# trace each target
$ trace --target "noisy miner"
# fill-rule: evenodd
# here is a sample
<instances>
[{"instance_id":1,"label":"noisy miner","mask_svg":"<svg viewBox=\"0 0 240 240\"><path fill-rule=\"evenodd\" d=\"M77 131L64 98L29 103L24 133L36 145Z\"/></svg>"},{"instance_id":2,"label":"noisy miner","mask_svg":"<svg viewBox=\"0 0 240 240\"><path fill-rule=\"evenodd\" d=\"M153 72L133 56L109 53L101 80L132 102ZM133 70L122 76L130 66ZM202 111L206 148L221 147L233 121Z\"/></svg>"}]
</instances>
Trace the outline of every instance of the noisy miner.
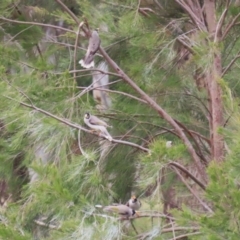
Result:
<instances>
[{"instance_id":1,"label":"noisy miner","mask_svg":"<svg viewBox=\"0 0 240 240\"><path fill-rule=\"evenodd\" d=\"M103 211L108 212L113 212L118 213L118 214L127 218L134 216L136 213L137 217L138 215L135 210L125 205L121 204L117 205L104 206Z\"/></svg>"},{"instance_id":2,"label":"noisy miner","mask_svg":"<svg viewBox=\"0 0 240 240\"><path fill-rule=\"evenodd\" d=\"M79 63L81 66L88 69L89 68L94 67L94 57L99 48L101 41L98 34L98 30L93 30L91 33L91 38L90 36L89 41L88 48L86 54L83 59L80 60Z\"/></svg>"},{"instance_id":3,"label":"noisy miner","mask_svg":"<svg viewBox=\"0 0 240 240\"><path fill-rule=\"evenodd\" d=\"M106 128L112 126L110 126L105 122L97 117L92 115L89 114L91 113L86 113L84 116L84 120L85 124L89 126L92 129L103 134L107 140L112 141L112 137L108 132Z\"/></svg>"},{"instance_id":4,"label":"noisy miner","mask_svg":"<svg viewBox=\"0 0 240 240\"><path fill-rule=\"evenodd\" d=\"M136 211L136 210L140 209L141 205L141 203L139 199L135 196L133 195L128 201L126 205L127 206Z\"/></svg>"},{"instance_id":5,"label":"noisy miner","mask_svg":"<svg viewBox=\"0 0 240 240\"><path fill-rule=\"evenodd\" d=\"M171 148L172 146L172 141L167 141L166 144L166 148Z\"/></svg>"}]
</instances>

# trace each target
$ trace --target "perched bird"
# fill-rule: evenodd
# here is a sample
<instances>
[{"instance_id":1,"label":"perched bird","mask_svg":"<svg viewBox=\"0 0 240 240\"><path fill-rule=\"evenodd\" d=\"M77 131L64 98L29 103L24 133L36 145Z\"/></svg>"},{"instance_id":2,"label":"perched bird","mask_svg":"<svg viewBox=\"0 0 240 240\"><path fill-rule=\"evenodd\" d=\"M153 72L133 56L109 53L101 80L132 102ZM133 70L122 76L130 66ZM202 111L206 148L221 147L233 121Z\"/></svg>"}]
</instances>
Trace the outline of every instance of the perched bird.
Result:
<instances>
[{"instance_id":1,"label":"perched bird","mask_svg":"<svg viewBox=\"0 0 240 240\"><path fill-rule=\"evenodd\" d=\"M129 200L126 205L127 206L131 208L136 211L136 210L140 209L141 205L141 203L139 199L137 199L137 197L133 195Z\"/></svg>"},{"instance_id":2,"label":"perched bird","mask_svg":"<svg viewBox=\"0 0 240 240\"><path fill-rule=\"evenodd\" d=\"M109 212L113 212L118 213L118 214L128 218L135 215L135 214L137 215L136 211L133 209L125 205L121 204L117 205L113 205L107 206L103 208L103 211Z\"/></svg>"},{"instance_id":3,"label":"perched bird","mask_svg":"<svg viewBox=\"0 0 240 240\"><path fill-rule=\"evenodd\" d=\"M101 40L100 39L98 34L98 30L93 30L91 34L91 37L89 38L89 42L87 51L85 57L79 61L79 64L81 64L81 66L85 68L89 68L94 67L94 57L99 48Z\"/></svg>"},{"instance_id":4,"label":"perched bird","mask_svg":"<svg viewBox=\"0 0 240 240\"><path fill-rule=\"evenodd\" d=\"M167 141L166 144L166 148L171 148L172 146L172 141Z\"/></svg>"},{"instance_id":5,"label":"perched bird","mask_svg":"<svg viewBox=\"0 0 240 240\"><path fill-rule=\"evenodd\" d=\"M89 114L90 113L86 113L84 116L84 120L85 124L89 126L92 129L103 134L109 141L112 141L112 137L108 132L106 128L112 126L110 126L105 122L101 120L97 117Z\"/></svg>"}]
</instances>

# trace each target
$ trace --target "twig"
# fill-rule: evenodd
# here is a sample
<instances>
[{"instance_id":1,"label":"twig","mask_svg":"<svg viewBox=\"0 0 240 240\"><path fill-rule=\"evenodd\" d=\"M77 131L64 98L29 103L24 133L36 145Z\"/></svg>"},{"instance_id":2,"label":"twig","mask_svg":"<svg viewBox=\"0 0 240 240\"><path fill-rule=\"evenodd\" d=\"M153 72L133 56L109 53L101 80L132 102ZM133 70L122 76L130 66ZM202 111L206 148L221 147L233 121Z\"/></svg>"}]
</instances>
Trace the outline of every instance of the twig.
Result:
<instances>
[{"instance_id":1,"label":"twig","mask_svg":"<svg viewBox=\"0 0 240 240\"><path fill-rule=\"evenodd\" d=\"M133 223L133 220L130 220L131 225L133 228L136 234L138 234L138 230L137 232L136 228Z\"/></svg>"},{"instance_id":2,"label":"twig","mask_svg":"<svg viewBox=\"0 0 240 240\"><path fill-rule=\"evenodd\" d=\"M68 72L71 73L86 72L87 70L87 72L91 71L95 72L99 72L103 74L106 74L114 76L121 77L120 75L112 72L109 72L98 69L90 68L92 69L86 69L76 70L72 70Z\"/></svg>"},{"instance_id":3,"label":"twig","mask_svg":"<svg viewBox=\"0 0 240 240\"><path fill-rule=\"evenodd\" d=\"M181 180L193 195L199 202L203 207L205 209L211 213L213 213L212 209L200 199L200 198L189 185L182 175L179 172L176 167L172 166L172 167Z\"/></svg>"},{"instance_id":4,"label":"twig","mask_svg":"<svg viewBox=\"0 0 240 240\"><path fill-rule=\"evenodd\" d=\"M196 183L204 190L206 190L206 186L199 180L193 175L183 166L180 164L176 162L170 162L169 165L171 165L179 169L186 174Z\"/></svg>"},{"instance_id":5,"label":"twig","mask_svg":"<svg viewBox=\"0 0 240 240\"><path fill-rule=\"evenodd\" d=\"M200 160L191 143L186 136L182 130L170 115L163 109L148 95L120 68L106 52L100 45L99 50L100 52L103 56L110 66L112 66L115 71L121 76L123 80L129 84L135 91L139 93L142 98L148 102L148 105L158 112L158 114L166 120L169 124L173 126L173 127L179 135L188 150L194 161L198 170L202 177L204 181L207 181L207 176L204 168L202 165ZM57 1L63 8L63 4L65 6L64 8L72 17L73 13L59 0L54 0ZM80 23L74 14L73 18L78 25Z\"/></svg>"},{"instance_id":6,"label":"twig","mask_svg":"<svg viewBox=\"0 0 240 240\"><path fill-rule=\"evenodd\" d=\"M240 17L240 13L238 13L227 26L221 38L221 40L224 40L228 33L235 24L239 17Z\"/></svg>"},{"instance_id":7,"label":"twig","mask_svg":"<svg viewBox=\"0 0 240 240\"><path fill-rule=\"evenodd\" d=\"M179 239L186 239L190 236L201 234L201 232L195 232L191 233L188 233L180 235L176 237L175 240ZM174 239L168 239L170 240L174 240Z\"/></svg>"},{"instance_id":8,"label":"twig","mask_svg":"<svg viewBox=\"0 0 240 240\"><path fill-rule=\"evenodd\" d=\"M74 64L74 69L73 74L75 82L76 82L76 65L77 59L76 61L77 53L77 49L79 37L80 30L82 27L84 23L85 22L81 22L78 27L78 29L75 41L74 50L74 62L73 66Z\"/></svg>"},{"instance_id":9,"label":"twig","mask_svg":"<svg viewBox=\"0 0 240 240\"><path fill-rule=\"evenodd\" d=\"M196 27L201 31L205 31L206 30L205 25L201 21L195 14L189 6L184 2L180 0L175 0L188 14L191 19L192 19L193 23L195 23Z\"/></svg>"},{"instance_id":10,"label":"twig","mask_svg":"<svg viewBox=\"0 0 240 240\"><path fill-rule=\"evenodd\" d=\"M7 21L7 22L11 22L20 24L33 25L47 27L58 29L63 31L70 32L76 34L76 32L72 30L65 28L60 27L55 25L47 24L46 24L35 22L20 21L16 20L8 19L4 17L0 17L0 20Z\"/></svg>"},{"instance_id":11,"label":"twig","mask_svg":"<svg viewBox=\"0 0 240 240\"><path fill-rule=\"evenodd\" d=\"M222 77L226 74L227 70L228 72L239 57L240 59L240 50L237 55L232 59L228 65L224 68L222 73L221 76Z\"/></svg>"},{"instance_id":12,"label":"twig","mask_svg":"<svg viewBox=\"0 0 240 240\"><path fill-rule=\"evenodd\" d=\"M227 14L228 10L228 3L227 5L222 14L217 24L214 38L214 42L217 42L219 39L219 33L221 32L223 24ZM229 1L227 1L228 2L229 4Z\"/></svg>"},{"instance_id":13,"label":"twig","mask_svg":"<svg viewBox=\"0 0 240 240\"><path fill-rule=\"evenodd\" d=\"M118 218L118 220L123 220L121 221L128 220L142 218L150 217L151 218L163 218L170 219L174 221L177 220L173 217L169 216L165 214L157 213L143 213L140 211L136 212L138 213L138 216L137 217L133 216L135 217L124 218L120 217L122 218Z\"/></svg>"},{"instance_id":14,"label":"twig","mask_svg":"<svg viewBox=\"0 0 240 240\"><path fill-rule=\"evenodd\" d=\"M93 135L102 137L106 140L106 136L102 134L98 135L98 134L93 132L90 130L86 129L81 126L77 124L73 123L66 119L64 119L53 114L49 112L35 106L36 105L31 105L17 100L7 96L4 96L7 98L16 102L17 102L22 105L29 108L34 109L39 112L43 113L43 114L55 119L64 124L73 128L80 130L82 130ZM114 139L111 141L114 143L118 143L130 146L135 147L145 152L148 152L150 155L150 150L147 148L146 148L134 143L120 140Z\"/></svg>"},{"instance_id":15,"label":"twig","mask_svg":"<svg viewBox=\"0 0 240 240\"><path fill-rule=\"evenodd\" d=\"M134 99L145 104L147 103L146 101L141 99L141 98L136 97L130 94L124 92L118 91L107 89L96 87L91 88L89 89L92 90L94 89L108 92L112 93L116 93L121 95L126 96L130 98ZM80 88L82 87L77 87Z\"/></svg>"},{"instance_id":16,"label":"twig","mask_svg":"<svg viewBox=\"0 0 240 240\"><path fill-rule=\"evenodd\" d=\"M61 228L60 224L59 226L57 226L52 224L48 224L43 222L39 220L34 220L34 222L38 225L46 227L52 229L57 229L57 230Z\"/></svg>"},{"instance_id":17,"label":"twig","mask_svg":"<svg viewBox=\"0 0 240 240\"><path fill-rule=\"evenodd\" d=\"M65 11L72 17L75 22L79 24L79 20L78 19L72 11L63 3L59 0L55 0L60 6L61 4L61 6L64 10Z\"/></svg>"}]
</instances>

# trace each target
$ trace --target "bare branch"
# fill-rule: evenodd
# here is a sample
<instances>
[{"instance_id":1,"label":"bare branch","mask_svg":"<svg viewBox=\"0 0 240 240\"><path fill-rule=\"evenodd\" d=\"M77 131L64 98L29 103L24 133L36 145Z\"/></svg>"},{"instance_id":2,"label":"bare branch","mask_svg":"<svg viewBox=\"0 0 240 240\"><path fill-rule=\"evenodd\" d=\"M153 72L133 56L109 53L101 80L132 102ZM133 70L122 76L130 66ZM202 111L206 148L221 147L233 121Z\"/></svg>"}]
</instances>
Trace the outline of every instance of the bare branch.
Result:
<instances>
[{"instance_id":1,"label":"bare branch","mask_svg":"<svg viewBox=\"0 0 240 240\"><path fill-rule=\"evenodd\" d=\"M199 180L193 175L183 166L180 164L176 162L170 162L169 165L171 165L179 169L186 174L196 183L204 190L206 190L206 186Z\"/></svg>"},{"instance_id":2,"label":"bare branch","mask_svg":"<svg viewBox=\"0 0 240 240\"><path fill-rule=\"evenodd\" d=\"M109 72L98 69L90 68L92 69L86 69L76 70L72 70L68 72L71 73L86 72L87 70L87 72L91 71L95 72L99 72L103 74L114 75L112 76L122 77L120 75L112 72Z\"/></svg>"},{"instance_id":3,"label":"bare branch","mask_svg":"<svg viewBox=\"0 0 240 240\"><path fill-rule=\"evenodd\" d=\"M127 93L119 91L107 89L96 87L94 87L89 90L92 90L94 89L104 91L112 93L116 93L122 95L136 100L140 102L145 104L147 103L146 101L141 99L142 98L139 98ZM83 88L81 87L76 87L79 88Z\"/></svg>"},{"instance_id":4,"label":"bare branch","mask_svg":"<svg viewBox=\"0 0 240 240\"><path fill-rule=\"evenodd\" d=\"M74 62L73 66L74 66L73 76L76 83L76 65L77 59L76 61L77 53L77 49L79 37L80 28L81 29L84 23L85 22L81 22L78 27L78 31L76 37L74 48Z\"/></svg>"},{"instance_id":5,"label":"bare branch","mask_svg":"<svg viewBox=\"0 0 240 240\"><path fill-rule=\"evenodd\" d=\"M18 103L26 107L33 109L46 115L66 125L76 129L85 131L86 132L103 138L106 139L106 136L102 134L98 135L98 134L93 132L90 130L86 129L79 125L71 122L68 120L57 116L49 112L35 106L36 105L31 105L17 100L7 96L5 96L5 97ZM118 143L130 146L135 147L145 152L148 152L150 155L150 150L147 148L146 148L134 143L120 140L114 139L111 141L114 143Z\"/></svg>"},{"instance_id":6,"label":"bare branch","mask_svg":"<svg viewBox=\"0 0 240 240\"><path fill-rule=\"evenodd\" d=\"M200 31L205 31L206 29L205 24L202 22L201 21L195 14L192 10L186 3L181 0L175 0L187 13L193 22Z\"/></svg>"},{"instance_id":7,"label":"bare branch","mask_svg":"<svg viewBox=\"0 0 240 240\"><path fill-rule=\"evenodd\" d=\"M227 72L227 70L228 72L239 57L240 59L240 50L238 53L230 62L223 70L221 77L223 77Z\"/></svg>"},{"instance_id":8,"label":"bare branch","mask_svg":"<svg viewBox=\"0 0 240 240\"><path fill-rule=\"evenodd\" d=\"M214 40L214 42L217 42L219 39L220 33L222 29L223 24L225 20L229 7L229 0L227 0L226 5L226 7L222 13L217 24L216 29Z\"/></svg>"},{"instance_id":9,"label":"bare branch","mask_svg":"<svg viewBox=\"0 0 240 240\"><path fill-rule=\"evenodd\" d=\"M189 185L182 175L179 172L175 166L172 166L172 167L181 180L193 195L199 202L203 207L205 209L211 213L213 213L212 209L205 203L200 199L200 198Z\"/></svg>"},{"instance_id":10,"label":"bare branch","mask_svg":"<svg viewBox=\"0 0 240 240\"><path fill-rule=\"evenodd\" d=\"M61 228L60 224L59 226L51 224L45 223L39 220L34 220L34 221L37 225L46 227L52 229L56 229L57 230Z\"/></svg>"},{"instance_id":11,"label":"bare branch","mask_svg":"<svg viewBox=\"0 0 240 240\"><path fill-rule=\"evenodd\" d=\"M233 27L240 16L240 13L238 13L227 26L221 38L221 40L224 40L227 35L231 29Z\"/></svg>"},{"instance_id":12,"label":"bare branch","mask_svg":"<svg viewBox=\"0 0 240 240\"><path fill-rule=\"evenodd\" d=\"M0 17L0 21L1 20L8 22L11 22L20 24L33 25L45 27L48 27L58 29L63 31L70 32L76 34L76 32L72 30L65 28L60 27L55 25L47 24L40 23L38 22L34 22L20 21L16 20L8 19L4 17Z\"/></svg>"},{"instance_id":13,"label":"bare branch","mask_svg":"<svg viewBox=\"0 0 240 240\"><path fill-rule=\"evenodd\" d=\"M148 105L158 112L158 114L162 117L171 125L172 125L184 143L186 147L191 155L196 165L196 166L204 181L207 181L207 178L205 170L203 165L202 164L191 143L186 136L182 130L170 115L165 111L150 97L130 78L124 72L110 57L103 48L100 45L99 50L100 52L111 67L121 76L123 80L129 84L136 92L138 92L141 97L148 102ZM64 9L70 14L71 17L73 13L69 13L70 9L65 9L67 7L59 0L55 0L63 6L64 5L65 7ZM79 23L78 19L74 16L73 18L78 25ZM175 1L179 1L181 0L177 0ZM199 26L200 22L199 24L196 26Z\"/></svg>"}]
</instances>

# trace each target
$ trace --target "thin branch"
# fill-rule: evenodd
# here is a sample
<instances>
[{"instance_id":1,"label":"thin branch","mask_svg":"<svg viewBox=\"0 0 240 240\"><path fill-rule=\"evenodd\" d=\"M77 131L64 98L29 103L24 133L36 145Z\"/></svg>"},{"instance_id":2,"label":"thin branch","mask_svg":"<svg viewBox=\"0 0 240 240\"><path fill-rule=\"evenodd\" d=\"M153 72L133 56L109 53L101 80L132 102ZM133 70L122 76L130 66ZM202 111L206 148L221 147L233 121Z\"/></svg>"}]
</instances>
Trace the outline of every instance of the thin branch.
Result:
<instances>
[{"instance_id":1,"label":"thin branch","mask_svg":"<svg viewBox=\"0 0 240 240\"><path fill-rule=\"evenodd\" d=\"M59 6L60 4L64 11L65 11L70 15L75 22L79 24L79 21L75 14L63 3L59 0L54 0L59 4Z\"/></svg>"},{"instance_id":2,"label":"thin branch","mask_svg":"<svg viewBox=\"0 0 240 240\"><path fill-rule=\"evenodd\" d=\"M102 134L98 135L98 134L93 132L90 130L86 129L79 125L71 122L68 120L57 116L49 112L35 106L36 105L31 105L17 100L7 96L5 96L5 97L18 103L28 108L30 108L42 113L66 125L79 130L82 130L93 135L102 137L106 140L106 136ZM150 155L150 150L147 148L146 148L134 143L120 140L114 139L111 141L114 143L118 143L130 146L135 147L145 152L148 152Z\"/></svg>"},{"instance_id":3,"label":"thin branch","mask_svg":"<svg viewBox=\"0 0 240 240\"><path fill-rule=\"evenodd\" d=\"M168 239L171 240L184 239L188 239L188 237L195 235L201 234L201 232L195 232L191 233L188 233L177 236L175 239L171 238L173 239Z\"/></svg>"},{"instance_id":4,"label":"thin branch","mask_svg":"<svg viewBox=\"0 0 240 240\"><path fill-rule=\"evenodd\" d=\"M73 63L74 67L73 76L76 83L76 65L77 59L76 61L77 53L77 49L79 38L79 34L80 30L82 27L84 23L85 22L81 22L78 27L78 30L75 42L74 49L74 65Z\"/></svg>"},{"instance_id":5,"label":"thin branch","mask_svg":"<svg viewBox=\"0 0 240 240\"><path fill-rule=\"evenodd\" d=\"M170 219L174 221L176 220L175 218L165 214L159 213L146 213L139 211L137 211L138 215L139 216L135 216L127 218L118 218L118 220L128 220L142 218L150 217L151 218L163 218Z\"/></svg>"},{"instance_id":6,"label":"thin branch","mask_svg":"<svg viewBox=\"0 0 240 240\"><path fill-rule=\"evenodd\" d=\"M46 227L52 229L56 229L57 230L61 228L60 224L59 226L51 224L45 223L39 220L34 220L34 221L37 225Z\"/></svg>"},{"instance_id":7,"label":"thin branch","mask_svg":"<svg viewBox=\"0 0 240 240\"><path fill-rule=\"evenodd\" d=\"M65 28L60 27L55 25L47 24L46 24L35 22L20 21L16 20L8 19L4 17L0 17L0 21L1 20L8 22L11 22L20 24L33 25L47 27L58 29L66 32L70 32L76 34L76 32L72 30Z\"/></svg>"},{"instance_id":8,"label":"thin branch","mask_svg":"<svg viewBox=\"0 0 240 240\"><path fill-rule=\"evenodd\" d=\"M227 35L231 29L233 27L240 16L240 13L238 13L227 26L221 38L221 40L224 40Z\"/></svg>"},{"instance_id":9,"label":"thin branch","mask_svg":"<svg viewBox=\"0 0 240 240\"><path fill-rule=\"evenodd\" d=\"M223 70L221 77L223 77L227 72L227 70L228 72L239 57L240 59L240 50L238 53L230 62Z\"/></svg>"},{"instance_id":10,"label":"thin branch","mask_svg":"<svg viewBox=\"0 0 240 240\"><path fill-rule=\"evenodd\" d=\"M183 166L180 164L176 162L170 162L169 165L171 165L179 169L187 175L196 183L204 190L206 190L206 186L199 180L193 175Z\"/></svg>"},{"instance_id":11,"label":"thin branch","mask_svg":"<svg viewBox=\"0 0 240 240\"><path fill-rule=\"evenodd\" d=\"M219 40L219 36L222 29L223 24L225 20L229 7L229 0L227 0L226 5L226 7L223 12L220 18L219 19L218 24L217 22L216 30L214 38L214 42L217 42Z\"/></svg>"},{"instance_id":12,"label":"thin branch","mask_svg":"<svg viewBox=\"0 0 240 240\"><path fill-rule=\"evenodd\" d=\"M182 175L179 172L175 166L172 166L172 167L181 180L184 184L189 190L193 195L199 202L203 207L205 209L211 213L213 213L212 209L205 203L200 199L200 198L189 185Z\"/></svg>"},{"instance_id":13,"label":"thin branch","mask_svg":"<svg viewBox=\"0 0 240 240\"><path fill-rule=\"evenodd\" d=\"M172 125L184 143L189 152L193 159L199 172L201 175L204 181L207 181L207 178L204 166L202 164L190 141L188 139L182 130L170 115L163 109L148 95L120 68L106 52L103 48L104 47L100 46L99 49L100 52L111 67L121 76L123 80L129 84L142 98L148 102L148 105L158 112L159 115L163 118L171 125ZM72 17L73 13L59 0L54 0L56 1L60 4L65 6L64 8ZM75 15L74 16L73 18L78 25L80 23L79 22ZM175 0L178 1L180 0Z\"/></svg>"},{"instance_id":14,"label":"thin branch","mask_svg":"<svg viewBox=\"0 0 240 240\"><path fill-rule=\"evenodd\" d=\"M138 233L138 232L135 226L134 225L132 220L130 220L131 225L134 230L137 235Z\"/></svg>"},{"instance_id":15,"label":"thin branch","mask_svg":"<svg viewBox=\"0 0 240 240\"><path fill-rule=\"evenodd\" d=\"M105 92L115 93L131 98L136 100L145 104L147 103L146 101L141 99L142 98L139 98L127 93L119 91L107 89L96 87L94 87L89 90L91 90L95 89L96 90L107 91ZM82 87L77 87L80 88Z\"/></svg>"},{"instance_id":16,"label":"thin branch","mask_svg":"<svg viewBox=\"0 0 240 240\"><path fill-rule=\"evenodd\" d=\"M187 4L180 0L175 0L187 13L193 22L200 31L205 31L206 29L204 23L202 22L201 21L195 14L192 10Z\"/></svg>"},{"instance_id":17,"label":"thin branch","mask_svg":"<svg viewBox=\"0 0 240 240\"><path fill-rule=\"evenodd\" d=\"M95 72L99 72L103 74L106 74L114 76L121 77L120 75L112 72L105 71L98 69L93 69L95 68L91 69L93 68L89 69L85 69L77 70L72 70L68 72L71 73L86 72L87 70L87 72L91 71Z\"/></svg>"}]
</instances>

